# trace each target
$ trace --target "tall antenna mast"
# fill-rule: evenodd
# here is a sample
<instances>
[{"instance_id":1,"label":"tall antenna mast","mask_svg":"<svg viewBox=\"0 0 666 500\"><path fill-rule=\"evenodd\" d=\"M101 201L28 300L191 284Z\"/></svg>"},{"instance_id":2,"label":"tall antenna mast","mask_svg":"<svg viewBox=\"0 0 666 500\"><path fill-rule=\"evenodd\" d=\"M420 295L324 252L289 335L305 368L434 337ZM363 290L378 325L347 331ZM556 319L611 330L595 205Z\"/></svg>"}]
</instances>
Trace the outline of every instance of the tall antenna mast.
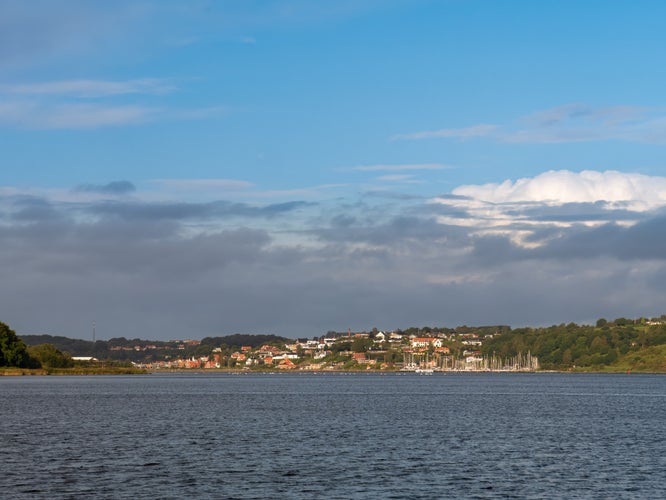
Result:
<instances>
[{"instance_id":1,"label":"tall antenna mast","mask_svg":"<svg viewBox=\"0 0 666 500\"><path fill-rule=\"evenodd\" d=\"M93 343L95 342L96 332L96 325L95 321L93 321L92 326L92 337Z\"/></svg>"}]
</instances>

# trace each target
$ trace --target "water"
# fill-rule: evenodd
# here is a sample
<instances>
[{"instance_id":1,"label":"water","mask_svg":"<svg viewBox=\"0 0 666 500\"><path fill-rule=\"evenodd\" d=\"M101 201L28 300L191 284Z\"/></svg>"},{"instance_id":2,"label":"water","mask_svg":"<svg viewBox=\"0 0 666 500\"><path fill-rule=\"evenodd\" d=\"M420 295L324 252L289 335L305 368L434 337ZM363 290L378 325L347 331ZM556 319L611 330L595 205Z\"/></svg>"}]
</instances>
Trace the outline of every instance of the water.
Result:
<instances>
[{"instance_id":1,"label":"water","mask_svg":"<svg viewBox=\"0 0 666 500\"><path fill-rule=\"evenodd\" d=\"M457 374L422 376L411 374L250 374L170 375L94 377L0 377L0 496L6 498L476 498L665 498L663 480L666 475L666 376L651 375Z\"/></svg>"}]
</instances>

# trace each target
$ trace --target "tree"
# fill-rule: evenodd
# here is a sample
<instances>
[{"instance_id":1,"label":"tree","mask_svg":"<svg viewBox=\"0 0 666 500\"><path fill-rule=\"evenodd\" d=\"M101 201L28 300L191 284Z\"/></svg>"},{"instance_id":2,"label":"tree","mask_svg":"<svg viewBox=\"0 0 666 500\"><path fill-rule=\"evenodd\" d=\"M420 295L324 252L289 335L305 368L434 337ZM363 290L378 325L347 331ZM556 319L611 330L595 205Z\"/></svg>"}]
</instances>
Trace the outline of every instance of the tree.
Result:
<instances>
[{"instance_id":1,"label":"tree","mask_svg":"<svg viewBox=\"0 0 666 500\"><path fill-rule=\"evenodd\" d=\"M47 368L67 368L73 366L73 360L68 354L64 353L51 344L43 344L39 345L28 347L28 352L31 358L38 360L42 367Z\"/></svg>"},{"instance_id":2,"label":"tree","mask_svg":"<svg viewBox=\"0 0 666 500\"><path fill-rule=\"evenodd\" d=\"M373 345L373 341L371 339L367 338L360 337L356 337L352 342L351 347L352 352L365 352Z\"/></svg>"},{"instance_id":3,"label":"tree","mask_svg":"<svg viewBox=\"0 0 666 500\"><path fill-rule=\"evenodd\" d=\"M25 345L21 339L17 337L16 333L12 330L4 323L0 322L0 367L16 367L25 368L30 367L31 361Z\"/></svg>"}]
</instances>

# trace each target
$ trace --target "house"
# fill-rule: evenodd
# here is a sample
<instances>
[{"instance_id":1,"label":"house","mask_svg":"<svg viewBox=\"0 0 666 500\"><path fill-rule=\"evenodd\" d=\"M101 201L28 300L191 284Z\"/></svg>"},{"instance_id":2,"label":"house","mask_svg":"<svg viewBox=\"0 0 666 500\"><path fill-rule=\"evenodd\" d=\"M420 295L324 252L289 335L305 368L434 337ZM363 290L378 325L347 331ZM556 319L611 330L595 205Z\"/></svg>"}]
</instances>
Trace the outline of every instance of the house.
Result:
<instances>
[{"instance_id":1,"label":"house","mask_svg":"<svg viewBox=\"0 0 666 500\"><path fill-rule=\"evenodd\" d=\"M414 337L411 342L411 346L414 348L427 348L431 346L438 347L442 347L442 343L441 339L436 338L432 337Z\"/></svg>"},{"instance_id":2,"label":"house","mask_svg":"<svg viewBox=\"0 0 666 500\"><path fill-rule=\"evenodd\" d=\"M237 352L232 353L231 355L231 359L234 359L238 361L245 361L247 357L246 354L235 351Z\"/></svg>"},{"instance_id":3,"label":"house","mask_svg":"<svg viewBox=\"0 0 666 500\"><path fill-rule=\"evenodd\" d=\"M272 358L275 356L284 353L279 348L269 345L265 345L260 347L256 354L263 359L268 358Z\"/></svg>"},{"instance_id":4,"label":"house","mask_svg":"<svg viewBox=\"0 0 666 500\"><path fill-rule=\"evenodd\" d=\"M278 367L280 369L294 369L297 367L296 366L290 359L286 358L284 359L283 359L279 362Z\"/></svg>"},{"instance_id":5,"label":"house","mask_svg":"<svg viewBox=\"0 0 666 500\"><path fill-rule=\"evenodd\" d=\"M201 364L200 361L194 358L190 358L192 359L183 360L182 366L183 368L192 369L200 368Z\"/></svg>"},{"instance_id":6,"label":"house","mask_svg":"<svg viewBox=\"0 0 666 500\"><path fill-rule=\"evenodd\" d=\"M273 360L281 361L282 360L287 359L294 360L299 358L300 357L296 354L292 353L284 353L282 354L273 356Z\"/></svg>"}]
</instances>

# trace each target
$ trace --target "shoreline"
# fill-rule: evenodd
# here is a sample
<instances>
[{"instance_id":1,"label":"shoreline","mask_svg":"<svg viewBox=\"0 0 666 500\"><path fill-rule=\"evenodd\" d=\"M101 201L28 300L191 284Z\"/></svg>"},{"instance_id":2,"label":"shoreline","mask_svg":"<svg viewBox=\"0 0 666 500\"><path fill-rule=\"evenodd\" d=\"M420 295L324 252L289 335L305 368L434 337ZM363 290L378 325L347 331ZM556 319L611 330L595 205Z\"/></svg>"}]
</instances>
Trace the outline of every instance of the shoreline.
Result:
<instances>
[{"instance_id":1,"label":"shoreline","mask_svg":"<svg viewBox=\"0 0 666 500\"><path fill-rule=\"evenodd\" d=\"M43 368L36 369L16 368L0 368L0 377L7 376L77 376L100 375L146 375L151 373L148 370L132 368L108 368L86 367L47 369Z\"/></svg>"},{"instance_id":2,"label":"shoreline","mask_svg":"<svg viewBox=\"0 0 666 500\"><path fill-rule=\"evenodd\" d=\"M286 370L256 370L234 369L164 369L152 370L137 368L112 368L90 367L43 369L11 368L5 367L0 369L0 377L9 376L82 376L113 375L148 375L171 374L218 374L241 375L264 374L271 375L294 374L315 374L319 375L330 374L412 374L422 376L490 373L495 374L545 374L549 373L566 374L600 374L619 375L642 374L665 375L666 371L608 370L548 370L526 371L474 370L458 370L436 371L426 374L422 374L409 370L300 370L296 369Z\"/></svg>"}]
</instances>

